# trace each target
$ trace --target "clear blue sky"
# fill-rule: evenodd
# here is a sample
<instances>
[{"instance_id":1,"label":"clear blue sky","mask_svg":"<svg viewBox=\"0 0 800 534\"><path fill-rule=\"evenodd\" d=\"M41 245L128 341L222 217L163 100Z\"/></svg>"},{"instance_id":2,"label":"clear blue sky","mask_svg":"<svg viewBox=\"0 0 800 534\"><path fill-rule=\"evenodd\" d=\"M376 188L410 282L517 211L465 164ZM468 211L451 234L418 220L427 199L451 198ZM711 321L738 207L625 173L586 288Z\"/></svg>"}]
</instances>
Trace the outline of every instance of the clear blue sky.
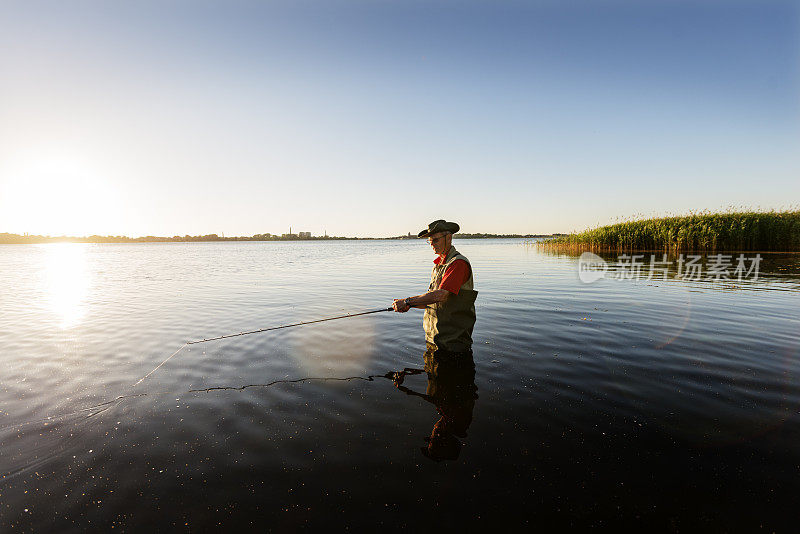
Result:
<instances>
[{"instance_id":1,"label":"clear blue sky","mask_svg":"<svg viewBox=\"0 0 800 534\"><path fill-rule=\"evenodd\" d=\"M578 230L636 214L653 215L738 206L778 208L798 205L800 190L800 3L772 1L429 1L307 1L7 2L0 8L0 232L152 235L281 233L289 230L357 236L389 236L419 230L436 217L457 220L465 232L544 233Z\"/></svg>"}]
</instances>

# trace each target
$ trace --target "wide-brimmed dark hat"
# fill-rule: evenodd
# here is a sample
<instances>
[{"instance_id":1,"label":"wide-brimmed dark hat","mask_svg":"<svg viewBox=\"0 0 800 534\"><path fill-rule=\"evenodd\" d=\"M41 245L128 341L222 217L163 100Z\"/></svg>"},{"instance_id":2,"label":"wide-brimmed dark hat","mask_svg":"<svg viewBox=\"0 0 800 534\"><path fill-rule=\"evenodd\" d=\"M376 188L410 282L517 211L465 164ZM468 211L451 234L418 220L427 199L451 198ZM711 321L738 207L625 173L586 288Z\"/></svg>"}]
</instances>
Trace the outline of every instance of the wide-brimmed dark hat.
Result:
<instances>
[{"instance_id":1,"label":"wide-brimmed dark hat","mask_svg":"<svg viewBox=\"0 0 800 534\"><path fill-rule=\"evenodd\" d=\"M448 222L444 220L438 220L431 222L428 226L428 228L418 233L418 237L422 238L434 234L441 232L446 232L455 233L459 231L460 227L457 223L452 222Z\"/></svg>"}]
</instances>

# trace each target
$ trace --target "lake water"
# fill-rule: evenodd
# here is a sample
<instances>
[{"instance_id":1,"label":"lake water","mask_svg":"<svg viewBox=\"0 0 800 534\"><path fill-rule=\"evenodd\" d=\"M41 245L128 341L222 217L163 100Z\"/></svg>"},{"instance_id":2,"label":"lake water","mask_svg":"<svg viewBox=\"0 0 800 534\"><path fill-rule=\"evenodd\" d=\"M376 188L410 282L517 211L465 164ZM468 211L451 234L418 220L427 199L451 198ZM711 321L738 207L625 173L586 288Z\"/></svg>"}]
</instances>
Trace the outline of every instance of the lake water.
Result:
<instances>
[{"instance_id":1,"label":"lake water","mask_svg":"<svg viewBox=\"0 0 800 534\"><path fill-rule=\"evenodd\" d=\"M425 346L419 309L403 314L386 312L188 346L135 386L185 341L386 307L396 298L423 293L428 284L433 255L422 241L382 241L0 246L0 365L0 529L52 531L156 528L183 531L239 526L279 531L307 528L421 530L492 527L649 525L664 530L795 530L800 479L800 255L766 255L758 280L713 280L604 278L588 285L578 279L578 257L543 252L521 240L455 240L455 246L472 261L478 293L473 372L457 376L454 384L410 372L399 389L385 374L406 369L422 369ZM461 421L442 455L431 459L429 438L438 421L450 417Z\"/></svg>"}]
</instances>

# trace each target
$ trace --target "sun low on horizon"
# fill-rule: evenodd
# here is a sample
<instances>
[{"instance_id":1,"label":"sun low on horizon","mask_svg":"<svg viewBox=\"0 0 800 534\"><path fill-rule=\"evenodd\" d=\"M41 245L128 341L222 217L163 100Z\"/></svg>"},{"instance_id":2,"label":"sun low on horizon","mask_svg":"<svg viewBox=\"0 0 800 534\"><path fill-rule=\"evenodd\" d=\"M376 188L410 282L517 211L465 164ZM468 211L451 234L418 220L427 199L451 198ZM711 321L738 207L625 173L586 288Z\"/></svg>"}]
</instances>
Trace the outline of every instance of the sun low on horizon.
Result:
<instances>
[{"instance_id":1,"label":"sun low on horizon","mask_svg":"<svg viewBox=\"0 0 800 534\"><path fill-rule=\"evenodd\" d=\"M67 150L54 147L38 147L28 153L20 153L2 170L10 179L0 182L0 209L4 225L0 231L37 235L53 235L80 236L97 235L121 230L120 208L122 201L119 190L105 174L98 160L74 150Z\"/></svg>"}]
</instances>

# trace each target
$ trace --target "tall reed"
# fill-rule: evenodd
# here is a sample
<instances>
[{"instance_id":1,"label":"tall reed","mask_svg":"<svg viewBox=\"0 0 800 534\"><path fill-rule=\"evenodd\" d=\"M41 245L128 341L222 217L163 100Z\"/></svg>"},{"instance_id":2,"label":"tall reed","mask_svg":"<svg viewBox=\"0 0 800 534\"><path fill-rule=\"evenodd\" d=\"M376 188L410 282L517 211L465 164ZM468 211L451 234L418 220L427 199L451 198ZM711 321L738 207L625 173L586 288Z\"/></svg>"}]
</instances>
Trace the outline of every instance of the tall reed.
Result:
<instances>
[{"instance_id":1,"label":"tall reed","mask_svg":"<svg viewBox=\"0 0 800 534\"><path fill-rule=\"evenodd\" d=\"M686 215L650 219L630 220L540 242L540 246L557 249L608 251L640 250L677 251L800 251L800 210L786 211L732 211L721 213L699 212Z\"/></svg>"}]
</instances>

